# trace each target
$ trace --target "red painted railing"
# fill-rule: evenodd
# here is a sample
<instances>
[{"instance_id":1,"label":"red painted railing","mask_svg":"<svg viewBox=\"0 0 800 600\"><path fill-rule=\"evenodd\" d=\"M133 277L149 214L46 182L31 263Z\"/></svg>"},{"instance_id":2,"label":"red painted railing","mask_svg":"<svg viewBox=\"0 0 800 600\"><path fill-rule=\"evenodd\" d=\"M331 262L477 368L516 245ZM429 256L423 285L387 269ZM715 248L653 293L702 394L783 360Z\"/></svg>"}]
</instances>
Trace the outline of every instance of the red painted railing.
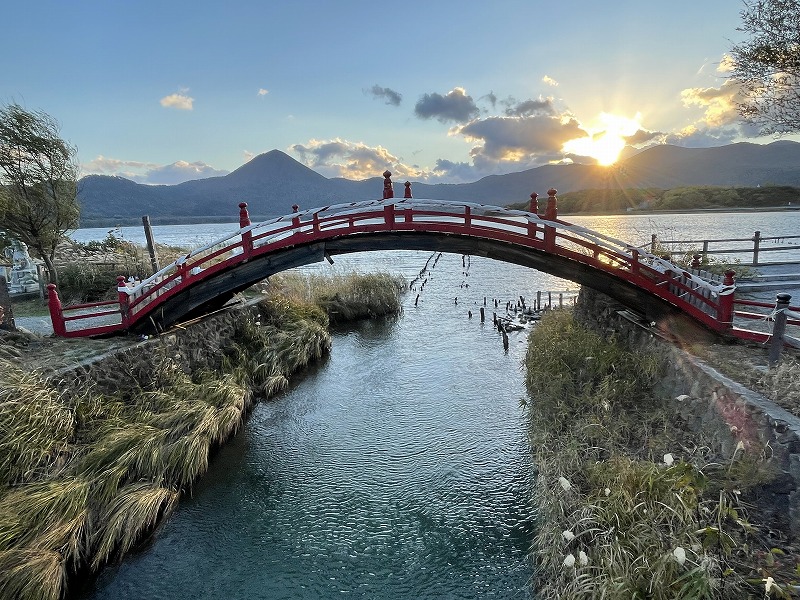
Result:
<instances>
[{"instance_id":1,"label":"red painted railing","mask_svg":"<svg viewBox=\"0 0 800 600\"><path fill-rule=\"evenodd\" d=\"M431 232L494 240L560 256L615 276L665 300L713 330L739 335L733 324L735 302L733 271L721 282L702 276L700 271L688 271L660 257L595 231L557 219L556 189L549 190L545 215L478 204L412 199L407 185L405 198L352 203L301 211L295 206L292 214L255 224L250 223L246 202L240 204L240 228L228 236L193 251L142 282L129 283L118 277L119 301L61 307L55 286L50 285L50 308L55 334L68 337L94 336L123 331L151 315L164 302L192 286L200 285L215 275L255 258L295 246L343 236L390 232ZM748 334L743 337L757 339L758 333ZM532 209L537 200L532 194Z\"/></svg>"}]
</instances>

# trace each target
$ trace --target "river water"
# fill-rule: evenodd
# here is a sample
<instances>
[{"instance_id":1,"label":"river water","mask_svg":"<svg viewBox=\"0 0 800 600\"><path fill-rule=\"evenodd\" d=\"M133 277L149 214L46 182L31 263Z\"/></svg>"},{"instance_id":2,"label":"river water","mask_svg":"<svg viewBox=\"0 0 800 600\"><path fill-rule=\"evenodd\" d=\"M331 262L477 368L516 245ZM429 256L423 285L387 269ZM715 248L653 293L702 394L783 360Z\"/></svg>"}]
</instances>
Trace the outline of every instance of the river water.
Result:
<instances>
[{"instance_id":1,"label":"river water","mask_svg":"<svg viewBox=\"0 0 800 600\"><path fill-rule=\"evenodd\" d=\"M342 272L375 270L403 274L409 282L422 275L404 299L404 314L394 319L363 322L335 331L331 356L298 377L284 394L258 405L239 434L214 457L210 469L148 546L106 570L79 595L84 599L320 599L350 597L383 599L531 598L532 567L528 555L533 528L530 491L533 474L521 403L525 398L522 370L526 331L512 332L507 352L491 322L495 299L502 315L506 304L522 295L529 302L538 291L574 289L575 285L539 272L475 257L399 251L337 257L335 266L313 265L306 270ZM634 243L645 243L652 231L694 239L702 237L746 237L759 228L764 235L793 235L800 231L800 213L760 213L751 215L682 215L687 226L670 230L676 215L649 217L587 217L571 219ZM230 225L155 227L156 240L180 245L206 243L235 227ZM76 239L102 239L108 230L76 231ZM480 323L479 310L486 297L487 323ZM139 241L136 230L122 231L124 238Z\"/></svg>"}]
</instances>

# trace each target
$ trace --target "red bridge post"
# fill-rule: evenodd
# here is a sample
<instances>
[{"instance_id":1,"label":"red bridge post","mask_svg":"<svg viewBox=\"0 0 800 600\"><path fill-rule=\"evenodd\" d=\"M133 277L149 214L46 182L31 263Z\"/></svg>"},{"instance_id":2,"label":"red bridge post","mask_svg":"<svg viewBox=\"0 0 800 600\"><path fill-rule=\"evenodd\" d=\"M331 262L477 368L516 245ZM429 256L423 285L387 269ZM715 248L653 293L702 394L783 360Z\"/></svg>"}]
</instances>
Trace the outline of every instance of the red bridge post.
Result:
<instances>
[{"instance_id":1,"label":"red bridge post","mask_svg":"<svg viewBox=\"0 0 800 600\"><path fill-rule=\"evenodd\" d=\"M549 221L553 221L557 219L557 197L556 199L557 190L551 187L548 191L548 200L545 215L545 219ZM545 249L551 251L555 248L556 228L550 225L545 225L544 230Z\"/></svg>"},{"instance_id":2,"label":"red bridge post","mask_svg":"<svg viewBox=\"0 0 800 600\"><path fill-rule=\"evenodd\" d=\"M717 321L726 329L730 329L733 324L734 291L730 293L719 296L719 302L717 314ZM735 271L729 270L724 273L723 285L727 286L731 286L735 285Z\"/></svg>"},{"instance_id":3,"label":"red bridge post","mask_svg":"<svg viewBox=\"0 0 800 600\"><path fill-rule=\"evenodd\" d=\"M384 180L383 199L390 199L394 197L392 184L391 179L392 173L387 169L383 174Z\"/></svg>"},{"instance_id":4,"label":"red bridge post","mask_svg":"<svg viewBox=\"0 0 800 600\"><path fill-rule=\"evenodd\" d=\"M244 202L239 203L240 212L239 219L241 228L249 227L251 223L248 210L248 204ZM247 257L251 254L252 248L252 232L248 230L248 231L242 233L242 247L244 256Z\"/></svg>"},{"instance_id":5,"label":"red bridge post","mask_svg":"<svg viewBox=\"0 0 800 600\"><path fill-rule=\"evenodd\" d=\"M47 284L48 294L48 306L53 327L54 334L60 337L66 337L66 329L65 322L63 318L62 305L57 292L57 286L52 283Z\"/></svg>"},{"instance_id":6,"label":"red bridge post","mask_svg":"<svg viewBox=\"0 0 800 600\"><path fill-rule=\"evenodd\" d=\"M538 195L536 192L530 193L530 199L529 212L530 212L538 216L538 205L537 201ZM533 238L535 238L538 231L538 227L537 224L529 221L528 224L528 235Z\"/></svg>"},{"instance_id":7,"label":"red bridge post","mask_svg":"<svg viewBox=\"0 0 800 600\"><path fill-rule=\"evenodd\" d=\"M404 184L405 188L404 193L404 198L412 198L411 182L407 181Z\"/></svg>"},{"instance_id":8,"label":"red bridge post","mask_svg":"<svg viewBox=\"0 0 800 600\"><path fill-rule=\"evenodd\" d=\"M127 287L125 277L121 275L117 277L118 289L118 294L119 308L121 316L121 323L123 327L127 327L129 322L129 296L126 290Z\"/></svg>"},{"instance_id":9,"label":"red bridge post","mask_svg":"<svg viewBox=\"0 0 800 600\"><path fill-rule=\"evenodd\" d=\"M293 234L300 234L300 217L295 215L292 219L292 226L294 230ZM293 213L298 213L300 208L298 204L293 204L292 209Z\"/></svg>"}]
</instances>

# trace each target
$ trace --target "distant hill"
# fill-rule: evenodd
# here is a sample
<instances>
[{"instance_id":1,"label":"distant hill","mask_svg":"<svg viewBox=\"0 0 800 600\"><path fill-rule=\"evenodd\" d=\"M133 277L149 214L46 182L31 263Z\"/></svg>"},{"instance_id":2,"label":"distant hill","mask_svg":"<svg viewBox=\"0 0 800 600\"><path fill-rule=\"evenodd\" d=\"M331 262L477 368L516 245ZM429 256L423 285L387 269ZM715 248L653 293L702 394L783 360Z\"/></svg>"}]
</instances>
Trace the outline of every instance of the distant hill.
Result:
<instances>
[{"instance_id":1,"label":"distant hill","mask_svg":"<svg viewBox=\"0 0 800 600\"><path fill-rule=\"evenodd\" d=\"M800 187L800 142L778 141L766 145L740 143L714 148L686 148L668 145L654 146L610 167L587 165L549 165L510 174L489 176L468 184L413 184L414 197L504 205L525 201L533 190L543 196L551 186L563 193L581 190L614 190L630 188L653 188L666 189L689 186L739 186L786 185ZM118 177L91 175L80 180L78 197L82 208L82 223L123 221L149 214L155 222L163 222L218 217L236 220L238 202L247 201L252 216L259 218L289 213L293 203L305 208L382 197L382 176L360 181L324 177L277 149L258 156L226 176L190 181L176 185L143 185ZM395 182L395 195L402 196L402 182Z\"/></svg>"}]
</instances>

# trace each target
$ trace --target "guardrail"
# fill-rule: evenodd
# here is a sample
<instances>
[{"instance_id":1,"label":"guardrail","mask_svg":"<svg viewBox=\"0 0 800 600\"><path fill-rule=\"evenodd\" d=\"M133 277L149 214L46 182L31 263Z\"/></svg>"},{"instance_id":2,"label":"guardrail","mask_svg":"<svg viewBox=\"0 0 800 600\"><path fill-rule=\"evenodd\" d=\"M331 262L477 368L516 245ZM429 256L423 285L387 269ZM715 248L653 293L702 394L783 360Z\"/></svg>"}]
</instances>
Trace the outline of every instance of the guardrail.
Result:
<instances>
[{"instance_id":1,"label":"guardrail","mask_svg":"<svg viewBox=\"0 0 800 600\"><path fill-rule=\"evenodd\" d=\"M707 262L709 255L718 255L727 256L743 254L750 255L750 265L757 266L777 265L800 262L800 235L788 236L762 236L760 231L755 231L753 236L749 238L738 238L691 240L660 240L655 233L651 236L650 251L655 254L661 249L670 252L680 252L684 254L697 253L703 262ZM770 262L763 262L760 255L765 252L782 252L781 258L786 260L774 260ZM719 245L738 244L744 242L750 242L748 247L723 247L711 248L711 244Z\"/></svg>"}]
</instances>

